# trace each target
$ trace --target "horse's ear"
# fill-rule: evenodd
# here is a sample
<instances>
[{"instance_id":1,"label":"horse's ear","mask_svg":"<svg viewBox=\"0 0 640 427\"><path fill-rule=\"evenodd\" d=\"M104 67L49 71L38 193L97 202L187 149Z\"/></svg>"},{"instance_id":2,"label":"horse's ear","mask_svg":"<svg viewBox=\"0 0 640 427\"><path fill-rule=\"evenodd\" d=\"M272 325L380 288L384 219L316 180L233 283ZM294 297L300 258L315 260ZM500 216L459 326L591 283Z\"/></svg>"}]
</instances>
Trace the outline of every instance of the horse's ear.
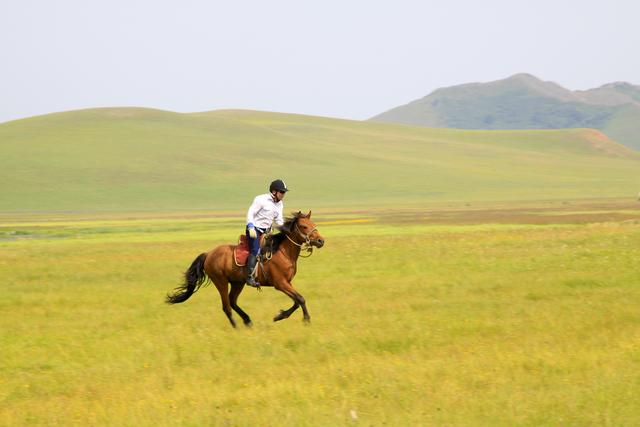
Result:
<instances>
[{"instance_id":1,"label":"horse's ear","mask_svg":"<svg viewBox=\"0 0 640 427\"><path fill-rule=\"evenodd\" d=\"M311 212L312 214L311 209L306 216L306 217L310 219L311 217Z\"/></svg>"}]
</instances>

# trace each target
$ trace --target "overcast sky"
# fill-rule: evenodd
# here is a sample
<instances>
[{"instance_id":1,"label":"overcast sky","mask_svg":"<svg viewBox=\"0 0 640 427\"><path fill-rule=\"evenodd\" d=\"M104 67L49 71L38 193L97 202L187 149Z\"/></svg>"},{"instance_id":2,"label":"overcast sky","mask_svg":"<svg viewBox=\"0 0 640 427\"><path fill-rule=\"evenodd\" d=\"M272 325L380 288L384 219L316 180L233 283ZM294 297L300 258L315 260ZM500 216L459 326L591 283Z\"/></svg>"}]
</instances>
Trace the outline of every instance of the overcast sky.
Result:
<instances>
[{"instance_id":1,"label":"overcast sky","mask_svg":"<svg viewBox=\"0 0 640 427\"><path fill-rule=\"evenodd\" d=\"M0 122L46 113L92 107L137 106L187 112L234 108L287 112L354 119L364 119L423 96L440 87L505 78L524 71L574 90L596 87L615 80L640 84L640 2L635 0L542 0L352 1L258 0L254 1L70 0L0 0Z\"/></svg>"}]
</instances>

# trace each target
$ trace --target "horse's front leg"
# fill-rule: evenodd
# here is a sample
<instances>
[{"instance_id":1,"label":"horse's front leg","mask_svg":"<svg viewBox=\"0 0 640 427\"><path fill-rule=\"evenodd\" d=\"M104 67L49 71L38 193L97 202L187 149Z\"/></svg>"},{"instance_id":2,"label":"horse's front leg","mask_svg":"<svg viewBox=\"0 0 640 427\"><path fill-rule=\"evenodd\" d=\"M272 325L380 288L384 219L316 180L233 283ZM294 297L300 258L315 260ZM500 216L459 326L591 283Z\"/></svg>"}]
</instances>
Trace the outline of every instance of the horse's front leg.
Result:
<instances>
[{"instance_id":1,"label":"horse's front leg","mask_svg":"<svg viewBox=\"0 0 640 427\"><path fill-rule=\"evenodd\" d=\"M276 284L273 286L287 295L292 299L294 303L292 307L287 310L281 312L274 317L274 321L282 320L289 317L299 306L302 307L303 313L303 320L306 322L310 322L310 316L306 307L306 302L303 296L297 292L289 282L284 282Z\"/></svg>"},{"instance_id":2,"label":"horse's front leg","mask_svg":"<svg viewBox=\"0 0 640 427\"><path fill-rule=\"evenodd\" d=\"M274 322L288 318L292 313L298 309L299 305L298 303L294 302L293 306L290 308L286 310L281 310L279 314L274 317Z\"/></svg>"}]
</instances>

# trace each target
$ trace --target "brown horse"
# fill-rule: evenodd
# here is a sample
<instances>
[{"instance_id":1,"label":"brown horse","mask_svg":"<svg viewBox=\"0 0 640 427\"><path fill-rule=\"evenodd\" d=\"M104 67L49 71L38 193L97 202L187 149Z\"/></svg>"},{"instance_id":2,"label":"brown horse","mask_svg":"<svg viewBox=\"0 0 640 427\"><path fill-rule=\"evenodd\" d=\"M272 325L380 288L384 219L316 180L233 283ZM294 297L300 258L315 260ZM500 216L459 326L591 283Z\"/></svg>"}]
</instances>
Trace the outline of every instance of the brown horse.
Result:
<instances>
[{"instance_id":1,"label":"brown horse","mask_svg":"<svg viewBox=\"0 0 640 427\"><path fill-rule=\"evenodd\" d=\"M293 306L286 310L282 310L273 320L278 321L289 317L298 307L302 307L304 321L309 322L310 318L304 298L296 291L291 283L297 271L297 260L303 247L313 247L321 248L324 244L324 240L311 220L311 211L306 215L299 212L286 219L280 233L270 236L271 259L261 261L258 266L257 281L263 286L271 286L289 296L293 301ZM232 316L232 308L242 318L245 325L251 326L251 319L237 304L238 298L245 285L245 270L234 263L234 253L235 245L222 245L209 252L200 254L184 274L184 284L176 288L173 293L167 295L166 302L172 304L184 302L203 285L208 283L208 278L214 283L220 294L222 302L222 308L232 326L236 328L236 323Z\"/></svg>"}]
</instances>

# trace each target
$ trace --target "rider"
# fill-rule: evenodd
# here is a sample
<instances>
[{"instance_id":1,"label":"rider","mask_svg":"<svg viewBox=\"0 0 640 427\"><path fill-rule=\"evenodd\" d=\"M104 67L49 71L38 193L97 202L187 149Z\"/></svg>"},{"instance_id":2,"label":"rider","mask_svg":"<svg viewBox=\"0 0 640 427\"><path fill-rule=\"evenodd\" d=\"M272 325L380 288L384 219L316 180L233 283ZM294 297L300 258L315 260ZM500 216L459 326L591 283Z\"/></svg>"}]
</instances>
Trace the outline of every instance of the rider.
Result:
<instances>
[{"instance_id":1,"label":"rider","mask_svg":"<svg viewBox=\"0 0 640 427\"><path fill-rule=\"evenodd\" d=\"M250 251L246 265L246 283L251 286L255 287L259 287L252 274L256 264L256 260L260 247L260 236L270 229L274 221L279 226L284 225L283 212L283 199L288 189L283 180L277 179L270 184L269 193L256 196L248 210L247 217L246 235L248 239Z\"/></svg>"}]
</instances>

